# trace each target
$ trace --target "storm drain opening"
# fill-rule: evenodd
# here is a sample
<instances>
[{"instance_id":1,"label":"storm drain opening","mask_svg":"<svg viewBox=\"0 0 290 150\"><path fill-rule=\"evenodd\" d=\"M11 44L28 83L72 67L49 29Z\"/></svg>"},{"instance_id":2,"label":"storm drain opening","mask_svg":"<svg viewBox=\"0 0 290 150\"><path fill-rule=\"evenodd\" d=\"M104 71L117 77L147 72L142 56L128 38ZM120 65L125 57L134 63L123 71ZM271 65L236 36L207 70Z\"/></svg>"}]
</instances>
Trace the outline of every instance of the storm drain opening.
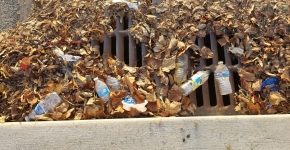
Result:
<instances>
[{"instance_id":1,"label":"storm drain opening","mask_svg":"<svg viewBox=\"0 0 290 150\"><path fill-rule=\"evenodd\" d=\"M202 71L209 70L210 74L208 80L199 87L188 96L197 107L197 111L196 109L195 115L215 115L222 114L227 115L232 114L236 114L234 110L234 92L239 89L239 77L237 72L237 68L240 62L227 51L227 47L219 45L217 41L218 37L213 33L209 33L203 38L199 38L194 42L201 48L205 46L211 49L213 53L213 58L207 59L200 58L199 66L193 66L195 62L189 60L188 71L188 78L192 76L191 71L197 72L198 71ZM123 22L121 23L118 17L117 27L114 32L113 36L104 40L104 46L100 45L104 51L108 51L119 60L124 61L127 65L135 67L141 67L145 65L144 58L147 52L146 47L144 43L134 43L136 42L129 32L128 29L132 20L127 18L123 18ZM214 74L218 61L223 61L225 65L229 68L230 74L230 80L232 83L233 94L221 96L219 92L218 86L215 80ZM188 49L187 54L190 58L194 55L192 49ZM156 78L157 89L161 87L160 79Z\"/></svg>"}]
</instances>

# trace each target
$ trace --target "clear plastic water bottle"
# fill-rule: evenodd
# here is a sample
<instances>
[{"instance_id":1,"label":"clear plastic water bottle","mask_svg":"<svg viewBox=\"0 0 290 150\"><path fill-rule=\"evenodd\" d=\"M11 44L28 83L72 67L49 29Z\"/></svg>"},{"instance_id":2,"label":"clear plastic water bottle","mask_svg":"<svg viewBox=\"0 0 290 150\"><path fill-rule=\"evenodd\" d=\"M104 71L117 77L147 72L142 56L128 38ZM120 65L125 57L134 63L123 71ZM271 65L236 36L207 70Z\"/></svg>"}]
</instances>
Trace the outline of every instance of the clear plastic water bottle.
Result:
<instances>
[{"instance_id":1,"label":"clear plastic water bottle","mask_svg":"<svg viewBox=\"0 0 290 150\"><path fill-rule=\"evenodd\" d=\"M111 91L115 91L120 89L120 83L118 79L114 77L108 76L106 81L107 85L110 85L111 89L110 87Z\"/></svg>"},{"instance_id":2,"label":"clear plastic water bottle","mask_svg":"<svg viewBox=\"0 0 290 150\"><path fill-rule=\"evenodd\" d=\"M218 64L218 65L215 71L215 78L217 81L219 89L221 95L227 95L232 93L232 89L231 84L229 78L230 74L228 69L223 63L223 61L219 61Z\"/></svg>"},{"instance_id":3,"label":"clear plastic water bottle","mask_svg":"<svg viewBox=\"0 0 290 150\"><path fill-rule=\"evenodd\" d=\"M179 85L183 83L187 78L186 79L187 75L188 62L188 58L186 54L182 54L181 56L177 58L176 67L174 75L174 81Z\"/></svg>"},{"instance_id":4,"label":"clear plastic water bottle","mask_svg":"<svg viewBox=\"0 0 290 150\"><path fill-rule=\"evenodd\" d=\"M61 99L56 92L53 92L48 95L36 105L36 107L30 112L28 116L25 117L26 122L27 121L34 120L36 115L41 115L46 113L57 105L61 100Z\"/></svg>"},{"instance_id":5,"label":"clear plastic water bottle","mask_svg":"<svg viewBox=\"0 0 290 150\"><path fill-rule=\"evenodd\" d=\"M105 101L105 102L109 100L110 92L110 91L107 85L102 81L97 78L99 77L96 77L95 79L94 77L95 85L96 92L98 96L99 97Z\"/></svg>"},{"instance_id":6,"label":"clear plastic water bottle","mask_svg":"<svg viewBox=\"0 0 290 150\"><path fill-rule=\"evenodd\" d=\"M200 86L206 81L207 81L210 73L210 71L198 71L197 73L192 76L189 80L181 85L181 87L182 95L186 96L188 95L195 90Z\"/></svg>"}]
</instances>

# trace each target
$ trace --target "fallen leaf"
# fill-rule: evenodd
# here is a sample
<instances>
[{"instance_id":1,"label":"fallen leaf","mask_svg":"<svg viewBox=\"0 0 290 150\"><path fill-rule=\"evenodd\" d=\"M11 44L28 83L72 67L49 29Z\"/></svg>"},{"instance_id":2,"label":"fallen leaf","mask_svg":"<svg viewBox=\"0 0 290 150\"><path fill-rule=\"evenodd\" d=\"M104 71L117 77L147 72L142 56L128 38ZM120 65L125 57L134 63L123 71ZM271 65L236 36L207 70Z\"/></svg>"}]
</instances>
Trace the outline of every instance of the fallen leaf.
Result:
<instances>
[{"instance_id":1,"label":"fallen leaf","mask_svg":"<svg viewBox=\"0 0 290 150\"><path fill-rule=\"evenodd\" d=\"M213 53L210 49L205 46L203 46L200 50L200 56L205 59L213 58Z\"/></svg>"},{"instance_id":2,"label":"fallen leaf","mask_svg":"<svg viewBox=\"0 0 290 150\"><path fill-rule=\"evenodd\" d=\"M162 71L167 72L168 72L173 69L175 68L175 64L176 56L173 56L169 58L164 58L163 63L162 61L162 66L161 67Z\"/></svg>"},{"instance_id":3,"label":"fallen leaf","mask_svg":"<svg viewBox=\"0 0 290 150\"><path fill-rule=\"evenodd\" d=\"M178 101L182 98L182 94L178 86L177 85L173 85L172 90L171 88L168 92L168 99L171 101Z\"/></svg>"},{"instance_id":4,"label":"fallen leaf","mask_svg":"<svg viewBox=\"0 0 290 150\"><path fill-rule=\"evenodd\" d=\"M174 101L170 103L171 102L167 99L166 98L164 105L165 111L172 115L175 115L181 111L181 103L179 102Z\"/></svg>"},{"instance_id":5,"label":"fallen leaf","mask_svg":"<svg viewBox=\"0 0 290 150\"><path fill-rule=\"evenodd\" d=\"M270 104L273 105L278 105L281 103L279 102L286 101L286 99L283 95L282 96L280 92L270 92L269 99Z\"/></svg>"},{"instance_id":6,"label":"fallen leaf","mask_svg":"<svg viewBox=\"0 0 290 150\"><path fill-rule=\"evenodd\" d=\"M243 69L239 68L241 69L238 69L239 76L242 78L247 81L253 81L257 78L255 78L255 74L253 73L248 72Z\"/></svg>"},{"instance_id":7,"label":"fallen leaf","mask_svg":"<svg viewBox=\"0 0 290 150\"><path fill-rule=\"evenodd\" d=\"M149 111L154 112L152 113L158 112L158 106L157 102L148 102L148 104L146 106Z\"/></svg>"},{"instance_id":8,"label":"fallen leaf","mask_svg":"<svg viewBox=\"0 0 290 150\"><path fill-rule=\"evenodd\" d=\"M55 108L56 112L58 112L63 113L67 111L69 107L69 104L66 102L62 102L60 105Z\"/></svg>"}]
</instances>

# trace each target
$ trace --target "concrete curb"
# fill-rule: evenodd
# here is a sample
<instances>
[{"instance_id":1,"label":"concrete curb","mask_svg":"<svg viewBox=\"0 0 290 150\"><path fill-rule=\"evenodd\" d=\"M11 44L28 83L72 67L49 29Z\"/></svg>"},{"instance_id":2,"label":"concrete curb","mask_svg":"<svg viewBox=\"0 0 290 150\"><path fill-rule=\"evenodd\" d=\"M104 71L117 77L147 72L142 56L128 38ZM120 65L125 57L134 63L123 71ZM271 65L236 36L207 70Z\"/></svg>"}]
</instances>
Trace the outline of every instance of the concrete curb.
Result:
<instances>
[{"instance_id":1,"label":"concrete curb","mask_svg":"<svg viewBox=\"0 0 290 150\"><path fill-rule=\"evenodd\" d=\"M236 150L281 149L290 149L290 115L263 115L261 116L218 116L196 117L181 117L159 118L144 118L122 119L92 120L70 121L31 122L20 122L0 124L1 135L0 144L2 149L95 149L199 149L232 149Z\"/></svg>"}]
</instances>

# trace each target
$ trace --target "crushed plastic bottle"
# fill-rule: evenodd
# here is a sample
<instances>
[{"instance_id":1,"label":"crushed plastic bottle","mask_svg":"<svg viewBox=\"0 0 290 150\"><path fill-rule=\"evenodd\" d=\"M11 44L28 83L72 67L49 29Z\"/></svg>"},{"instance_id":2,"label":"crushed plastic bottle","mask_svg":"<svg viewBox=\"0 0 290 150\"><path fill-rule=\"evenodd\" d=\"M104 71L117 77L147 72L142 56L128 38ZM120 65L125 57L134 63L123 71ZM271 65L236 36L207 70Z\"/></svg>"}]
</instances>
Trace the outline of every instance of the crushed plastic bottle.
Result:
<instances>
[{"instance_id":1,"label":"crushed plastic bottle","mask_svg":"<svg viewBox=\"0 0 290 150\"><path fill-rule=\"evenodd\" d=\"M179 85L183 83L187 78L186 79L187 75L188 62L188 58L186 54L182 54L181 56L177 58L176 67L174 75L174 81Z\"/></svg>"},{"instance_id":2,"label":"crushed plastic bottle","mask_svg":"<svg viewBox=\"0 0 290 150\"><path fill-rule=\"evenodd\" d=\"M106 81L107 85L110 85L111 89L111 91L115 91L120 89L120 83L118 79L114 77L108 76Z\"/></svg>"},{"instance_id":3,"label":"crushed plastic bottle","mask_svg":"<svg viewBox=\"0 0 290 150\"><path fill-rule=\"evenodd\" d=\"M99 80L99 78L97 77L95 78L94 79L95 83L95 87L97 95L106 102L107 101L109 100L110 92L109 88L108 87L103 81Z\"/></svg>"},{"instance_id":4,"label":"crushed plastic bottle","mask_svg":"<svg viewBox=\"0 0 290 150\"><path fill-rule=\"evenodd\" d=\"M144 106L146 106L148 102L149 101L145 100L144 103L138 104L137 105L133 97L129 96L127 96L127 98L126 96L122 102L123 106L123 109L127 110L125 111L130 111L132 107L133 108L137 109L139 112L144 112L148 109Z\"/></svg>"},{"instance_id":5,"label":"crushed plastic bottle","mask_svg":"<svg viewBox=\"0 0 290 150\"><path fill-rule=\"evenodd\" d=\"M25 117L25 119L26 121L35 120L36 116L37 115L41 115L46 113L57 105L61 100L61 99L56 92L53 92L48 95L42 100L38 103L34 109L34 110L31 111L28 116Z\"/></svg>"},{"instance_id":6,"label":"crushed plastic bottle","mask_svg":"<svg viewBox=\"0 0 290 150\"><path fill-rule=\"evenodd\" d=\"M279 79L276 77L269 77L271 78L267 78L264 82L263 80L261 87L261 91L267 86L269 86L271 89L271 91L278 91L279 89L278 84L279 86Z\"/></svg>"},{"instance_id":7,"label":"crushed plastic bottle","mask_svg":"<svg viewBox=\"0 0 290 150\"><path fill-rule=\"evenodd\" d=\"M221 95L227 95L232 93L232 89L231 84L229 78L230 74L228 69L223 63L223 61L219 61L218 64L218 65L215 71L215 78L217 81L219 89Z\"/></svg>"},{"instance_id":8,"label":"crushed plastic bottle","mask_svg":"<svg viewBox=\"0 0 290 150\"><path fill-rule=\"evenodd\" d=\"M189 80L181 85L182 95L186 96L188 95L195 90L200 86L206 81L207 81L210 73L209 71L198 71L197 73L192 76Z\"/></svg>"}]
</instances>

